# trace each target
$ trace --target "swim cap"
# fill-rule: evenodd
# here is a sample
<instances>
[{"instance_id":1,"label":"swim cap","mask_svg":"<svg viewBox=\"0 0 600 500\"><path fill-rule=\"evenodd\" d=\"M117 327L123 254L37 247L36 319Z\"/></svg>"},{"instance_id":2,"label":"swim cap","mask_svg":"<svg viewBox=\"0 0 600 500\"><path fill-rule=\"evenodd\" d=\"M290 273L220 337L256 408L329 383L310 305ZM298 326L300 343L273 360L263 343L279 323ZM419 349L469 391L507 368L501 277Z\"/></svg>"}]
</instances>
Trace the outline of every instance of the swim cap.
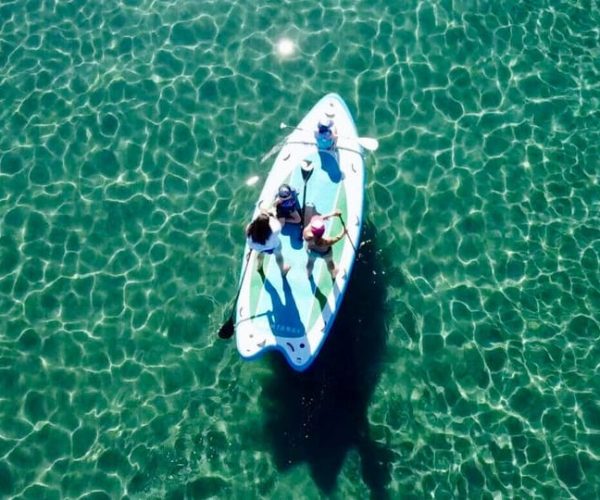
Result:
<instances>
[{"instance_id":1,"label":"swim cap","mask_svg":"<svg viewBox=\"0 0 600 500\"><path fill-rule=\"evenodd\" d=\"M323 236L323 235L325 231L325 226L323 218L319 216L314 216L311 218L310 227L312 232L314 236L319 237Z\"/></svg>"},{"instance_id":2,"label":"swim cap","mask_svg":"<svg viewBox=\"0 0 600 500\"><path fill-rule=\"evenodd\" d=\"M281 198L286 199L290 197L292 193L291 187L287 184L282 184L279 188L278 192L278 196Z\"/></svg>"}]
</instances>

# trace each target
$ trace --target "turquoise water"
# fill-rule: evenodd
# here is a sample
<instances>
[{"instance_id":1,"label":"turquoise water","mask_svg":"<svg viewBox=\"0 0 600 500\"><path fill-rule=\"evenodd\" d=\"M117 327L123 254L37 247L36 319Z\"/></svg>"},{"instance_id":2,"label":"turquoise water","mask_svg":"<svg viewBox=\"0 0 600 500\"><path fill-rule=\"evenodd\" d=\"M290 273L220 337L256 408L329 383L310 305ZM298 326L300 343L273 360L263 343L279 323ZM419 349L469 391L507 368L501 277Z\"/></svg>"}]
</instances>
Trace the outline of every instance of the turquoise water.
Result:
<instances>
[{"instance_id":1,"label":"turquoise water","mask_svg":"<svg viewBox=\"0 0 600 500\"><path fill-rule=\"evenodd\" d=\"M433 495L438 498L592 498L600 496L600 271L600 165L600 8L596 1L275 2L107 0L102 2L21 0L0 3L0 498L420 498ZM345 97L361 135L379 138L380 150L368 156L367 216L362 249L341 315L313 369L299 376L274 354L252 364L240 361L233 341L220 341L216 335L235 292L244 243L243 230L270 165L258 162L282 137L279 122L297 123L322 95L334 91ZM275 50L281 37L293 41L296 51L286 57ZM261 180L251 187L244 182L255 175Z\"/></svg>"}]
</instances>

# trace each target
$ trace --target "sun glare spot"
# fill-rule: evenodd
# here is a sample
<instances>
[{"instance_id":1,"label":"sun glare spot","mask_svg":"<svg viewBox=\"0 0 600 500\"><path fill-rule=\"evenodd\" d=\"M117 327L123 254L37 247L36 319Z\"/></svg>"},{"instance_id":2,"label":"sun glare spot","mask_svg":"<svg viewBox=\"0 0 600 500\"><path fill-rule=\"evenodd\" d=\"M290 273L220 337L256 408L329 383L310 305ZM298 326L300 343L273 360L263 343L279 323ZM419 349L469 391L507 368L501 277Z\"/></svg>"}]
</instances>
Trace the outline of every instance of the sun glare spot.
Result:
<instances>
[{"instance_id":1,"label":"sun glare spot","mask_svg":"<svg viewBox=\"0 0 600 500\"><path fill-rule=\"evenodd\" d=\"M281 38L277 43L276 49L278 54L283 57L288 57L294 54L296 47L293 41L287 38Z\"/></svg>"},{"instance_id":2,"label":"sun glare spot","mask_svg":"<svg viewBox=\"0 0 600 500\"><path fill-rule=\"evenodd\" d=\"M258 181L259 180L259 176L253 176L246 180L246 184L247 186L251 186L255 185Z\"/></svg>"}]
</instances>

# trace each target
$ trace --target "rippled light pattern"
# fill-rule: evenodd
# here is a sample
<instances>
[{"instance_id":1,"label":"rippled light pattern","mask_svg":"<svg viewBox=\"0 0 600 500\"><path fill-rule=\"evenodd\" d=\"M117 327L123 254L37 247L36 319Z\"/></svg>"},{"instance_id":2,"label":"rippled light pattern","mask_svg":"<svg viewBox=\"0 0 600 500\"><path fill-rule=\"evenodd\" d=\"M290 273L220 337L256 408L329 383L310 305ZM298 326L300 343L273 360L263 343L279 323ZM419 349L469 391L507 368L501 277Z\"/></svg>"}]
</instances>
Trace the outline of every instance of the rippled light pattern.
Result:
<instances>
[{"instance_id":1,"label":"rippled light pattern","mask_svg":"<svg viewBox=\"0 0 600 500\"><path fill-rule=\"evenodd\" d=\"M0 498L47 499L64 498L598 498L600 489L600 190L600 55L598 2L585 0L296 2L212 0L5 1L0 1ZM378 152L368 155L364 242L338 319L313 369L299 377L274 355L252 364L241 362L233 344L217 339L217 331L230 312L242 266L244 232L269 169L284 133L278 123L294 125L327 92L339 92L350 106L360 135L380 139Z\"/></svg>"}]
</instances>

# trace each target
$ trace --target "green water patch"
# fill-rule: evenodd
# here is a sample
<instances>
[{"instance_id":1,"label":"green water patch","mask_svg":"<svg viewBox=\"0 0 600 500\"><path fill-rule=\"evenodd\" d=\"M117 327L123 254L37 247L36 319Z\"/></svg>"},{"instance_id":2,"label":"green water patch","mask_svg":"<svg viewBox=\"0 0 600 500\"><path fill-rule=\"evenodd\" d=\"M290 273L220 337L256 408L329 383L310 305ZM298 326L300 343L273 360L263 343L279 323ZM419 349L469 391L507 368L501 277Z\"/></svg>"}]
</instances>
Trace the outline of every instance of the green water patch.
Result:
<instances>
[{"instance_id":1,"label":"green water patch","mask_svg":"<svg viewBox=\"0 0 600 500\"><path fill-rule=\"evenodd\" d=\"M597 6L589 2L496 3L488 5L401 3L285 4L181 1L176 4L109 0L100 4L4 2L0 7L3 28L0 50L0 371L0 496L9 498L230 497L293 497L395 498L400 496L594 498L599 474L597 359L599 294L598 131ZM379 150L367 155L366 217L376 226L375 244L367 233L342 309L312 372L302 379L273 358L242 364L231 343L217 341L215 330L239 274L244 224L270 166L259 161L283 136L278 123L295 124L318 98L334 90L346 100L361 135L379 139ZM279 52L282 37L293 43L291 55ZM323 291L329 286L326 270L317 282Z\"/></svg>"}]
</instances>

